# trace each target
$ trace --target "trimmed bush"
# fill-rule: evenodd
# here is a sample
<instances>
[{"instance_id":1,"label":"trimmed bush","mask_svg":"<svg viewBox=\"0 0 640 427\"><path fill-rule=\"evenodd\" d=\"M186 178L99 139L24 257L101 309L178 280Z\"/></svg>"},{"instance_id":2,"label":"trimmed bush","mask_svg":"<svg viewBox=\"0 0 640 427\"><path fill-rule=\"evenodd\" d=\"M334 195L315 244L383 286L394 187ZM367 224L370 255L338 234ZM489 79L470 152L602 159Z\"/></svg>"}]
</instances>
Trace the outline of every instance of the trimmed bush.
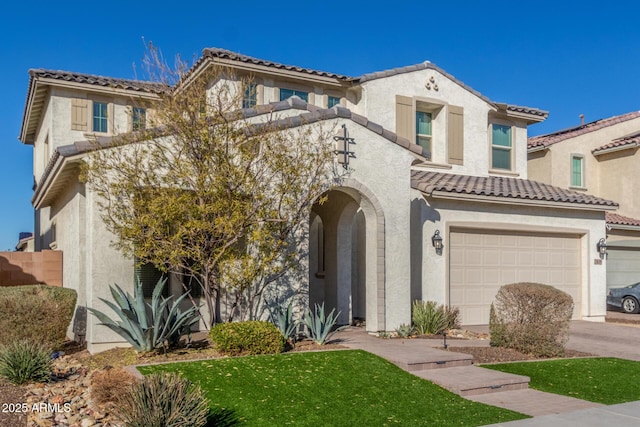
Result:
<instances>
[{"instance_id":1,"label":"trimmed bush","mask_svg":"<svg viewBox=\"0 0 640 427\"><path fill-rule=\"evenodd\" d=\"M5 345L16 341L25 340L40 343L50 349L55 349L62 345L66 338L66 333L72 319L77 296L75 291L71 289L40 285L27 285L29 286L0 287L0 345Z\"/></svg>"},{"instance_id":2,"label":"trimmed bush","mask_svg":"<svg viewBox=\"0 0 640 427\"><path fill-rule=\"evenodd\" d=\"M14 384L23 384L29 382L46 382L50 380L52 369L52 365L51 354L47 347L37 343L23 340L14 342L0 349L0 375Z\"/></svg>"},{"instance_id":3,"label":"trimmed bush","mask_svg":"<svg viewBox=\"0 0 640 427\"><path fill-rule=\"evenodd\" d=\"M440 334L447 330L459 327L459 309L456 307L447 307L441 304L439 305L434 301L423 301L415 300L412 306L412 321L416 331L419 334Z\"/></svg>"},{"instance_id":4,"label":"trimmed bush","mask_svg":"<svg viewBox=\"0 0 640 427\"><path fill-rule=\"evenodd\" d=\"M218 324L211 329L210 333L210 337L216 349L222 353L228 355L251 355L281 353L284 349L286 339L275 325L269 322L263 321L246 321L242 322L231 322Z\"/></svg>"},{"instance_id":5,"label":"trimmed bush","mask_svg":"<svg viewBox=\"0 0 640 427\"><path fill-rule=\"evenodd\" d=\"M121 395L113 409L114 414L128 427L200 427L206 425L209 412L208 401L200 388L194 385L188 380L176 374L151 374L139 382L132 385L130 389Z\"/></svg>"},{"instance_id":6,"label":"trimmed bush","mask_svg":"<svg viewBox=\"0 0 640 427\"><path fill-rule=\"evenodd\" d=\"M137 382L137 378L132 374L124 369L120 368L106 367L105 369L99 370L94 372L91 377L91 385L90 394L93 402L102 405L110 403L115 403L121 395L128 393L132 386Z\"/></svg>"},{"instance_id":7,"label":"trimmed bush","mask_svg":"<svg viewBox=\"0 0 640 427\"><path fill-rule=\"evenodd\" d=\"M548 285L532 283L518 283L501 286L491 307L490 316L491 346L512 348L524 353L532 354L541 357L554 357L563 356L574 305L571 296L566 293Z\"/></svg>"}]
</instances>

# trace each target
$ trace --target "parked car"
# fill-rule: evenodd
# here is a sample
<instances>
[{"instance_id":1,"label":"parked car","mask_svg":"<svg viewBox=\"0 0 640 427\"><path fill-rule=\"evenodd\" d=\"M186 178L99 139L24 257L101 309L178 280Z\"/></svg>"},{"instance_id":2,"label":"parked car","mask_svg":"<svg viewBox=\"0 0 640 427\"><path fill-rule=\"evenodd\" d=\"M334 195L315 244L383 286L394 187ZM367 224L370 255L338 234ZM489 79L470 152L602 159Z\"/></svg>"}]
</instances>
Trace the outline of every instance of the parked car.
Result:
<instances>
[{"instance_id":1,"label":"parked car","mask_svg":"<svg viewBox=\"0 0 640 427\"><path fill-rule=\"evenodd\" d=\"M626 313L640 313L640 282L628 286L619 288L610 288L607 297L607 304L621 308Z\"/></svg>"}]
</instances>

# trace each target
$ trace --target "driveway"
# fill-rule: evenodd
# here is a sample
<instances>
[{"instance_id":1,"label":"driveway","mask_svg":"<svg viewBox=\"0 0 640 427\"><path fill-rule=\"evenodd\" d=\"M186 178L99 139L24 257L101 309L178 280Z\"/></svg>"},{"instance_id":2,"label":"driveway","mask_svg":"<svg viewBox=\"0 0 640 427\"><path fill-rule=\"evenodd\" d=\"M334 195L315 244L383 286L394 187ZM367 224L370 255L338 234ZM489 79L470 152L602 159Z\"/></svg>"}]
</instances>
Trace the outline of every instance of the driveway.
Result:
<instances>
[{"instance_id":1,"label":"driveway","mask_svg":"<svg viewBox=\"0 0 640 427\"><path fill-rule=\"evenodd\" d=\"M640 325L613 323L600 323L585 321L572 321L570 329L570 337L566 347L570 349L586 352L602 356L623 358L631 360L640 361Z\"/></svg>"}]
</instances>

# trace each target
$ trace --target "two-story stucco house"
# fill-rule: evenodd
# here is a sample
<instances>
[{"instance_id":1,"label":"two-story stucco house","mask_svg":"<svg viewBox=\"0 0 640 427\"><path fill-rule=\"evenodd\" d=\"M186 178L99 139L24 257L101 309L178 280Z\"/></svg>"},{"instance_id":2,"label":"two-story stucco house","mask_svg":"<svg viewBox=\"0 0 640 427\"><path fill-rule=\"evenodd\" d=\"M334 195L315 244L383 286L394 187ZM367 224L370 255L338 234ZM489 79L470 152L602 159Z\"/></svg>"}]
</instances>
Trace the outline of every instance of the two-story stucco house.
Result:
<instances>
[{"instance_id":1,"label":"two-story stucco house","mask_svg":"<svg viewBox=\"0 0 640 427\"><path fill-rule=\"evenodd\" d=\"M275 63L219 49L206 49L192 73L220 63L254 79L255 85L240 107L247 118L273 112L305 119L287 121L292 126L307 126L320 121L340 129L343 124L356 143L351 145L350 172L340 187L331 190L327 202L313 207L309 221L308 295L309 304L325 301L326 307L341 310L340 323L364 318L368 331L391 331L410 320L412 300L435 300L461 308L462 324L488 324L489 307L500 285L527 280L551 284L570 293L575 298L575 318L602 320L605 313L605 271L597 252L597 242L605 236L605 211L616 210L616 203L576 191L530 181L527 172L527 126L545 120L547 113L538 109L494 102L429 62L353 77ZM95 133L103 137L144 125L144 114L151 114L156 87L148 83L57 71L32 70L20 140L34 146L36 250L54 246L64 252L64 286L78 290L78 305L105 309L98 297L108 298L108 284L116 283L132 288L135 264L109 246L112 237L101 222L94 194L78 180L78 166L87 154L87 138ZM86 338L90 351L99 351L122 341L90 317L87 321ZM149 102L149 109L134 108L133 99Z\"/></svg>"},{"instance_id":2,"label":"two-story stucco house","mask_svg":"<svg viewBox=\"0 0 640 427\"><path fill-rule=\"evenodd\" d=\"M640 197L637 196L640 191L640 185L635 177L640 159L640 112L629 113L599 120L548 134L529 138L528 145L528 159L529 177L535 180L616 201L619 205L619 211L606 213L607 233L607 287L618 287L632 284L640 281Z\"/></svg>"}]
</instances>

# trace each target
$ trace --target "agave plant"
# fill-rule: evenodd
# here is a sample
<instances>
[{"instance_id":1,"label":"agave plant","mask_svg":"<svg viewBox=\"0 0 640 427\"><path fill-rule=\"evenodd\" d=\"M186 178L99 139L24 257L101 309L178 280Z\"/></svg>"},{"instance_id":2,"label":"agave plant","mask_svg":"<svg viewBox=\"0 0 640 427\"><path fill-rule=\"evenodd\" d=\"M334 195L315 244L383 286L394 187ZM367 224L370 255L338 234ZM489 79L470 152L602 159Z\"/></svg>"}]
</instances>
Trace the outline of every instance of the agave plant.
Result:
<instances>
[{"instance_id":1,"label":"agave plant","mask_svg":"<svg viewBox=\"0 0 640 427\"><path fill-rule=\"evenodd\" d=\"M285 307L276 303L270 305L269 312L270 321L277 327L285 338L294 342L296 339L298 326L300 322L293 319L293 305L290 301L286 307Z\"/></svg>"},{"instance_id":2,"label":"agave plant","mask_svg":"<svg viewBox=\"0 0 640 427\"><path fill-rule=\"evenodd\" d=\"M125 292L117 285L109 287L115 303L99 298L119 316L119 321L113 320L101 311L91 308L87 309L100 320L100 324L106 326L127 340L137 352L146 352L158 348L176 345L181 334L189 331L191 327L199 321L199 307L192 307L185 311L180 310L179 305L188 294L184 294L174 301L172 297L166 298L161 296L162 292L167 280L164 278L159 280L154 289L152 295L151 304L145 303L142 286L138 277L133 296Z\"/></svg>"},{"instance_id":3,"label":"agave plant","mask_svg":"<svg viewBox=\"0 0 640 427\"><path fill-rule=\"evenodd\" d=\"M340 312L334 315L335 309L330 312L329 315L325 315L324 302L320 305L316 304L313 312L308 308L303 318L303 323L306 327L306 336L318 344L322 345L326 344L333 335L336 332L343 329L345 327L342 327L332 330L336 323Z\"/></svg>"}]
</instances>

